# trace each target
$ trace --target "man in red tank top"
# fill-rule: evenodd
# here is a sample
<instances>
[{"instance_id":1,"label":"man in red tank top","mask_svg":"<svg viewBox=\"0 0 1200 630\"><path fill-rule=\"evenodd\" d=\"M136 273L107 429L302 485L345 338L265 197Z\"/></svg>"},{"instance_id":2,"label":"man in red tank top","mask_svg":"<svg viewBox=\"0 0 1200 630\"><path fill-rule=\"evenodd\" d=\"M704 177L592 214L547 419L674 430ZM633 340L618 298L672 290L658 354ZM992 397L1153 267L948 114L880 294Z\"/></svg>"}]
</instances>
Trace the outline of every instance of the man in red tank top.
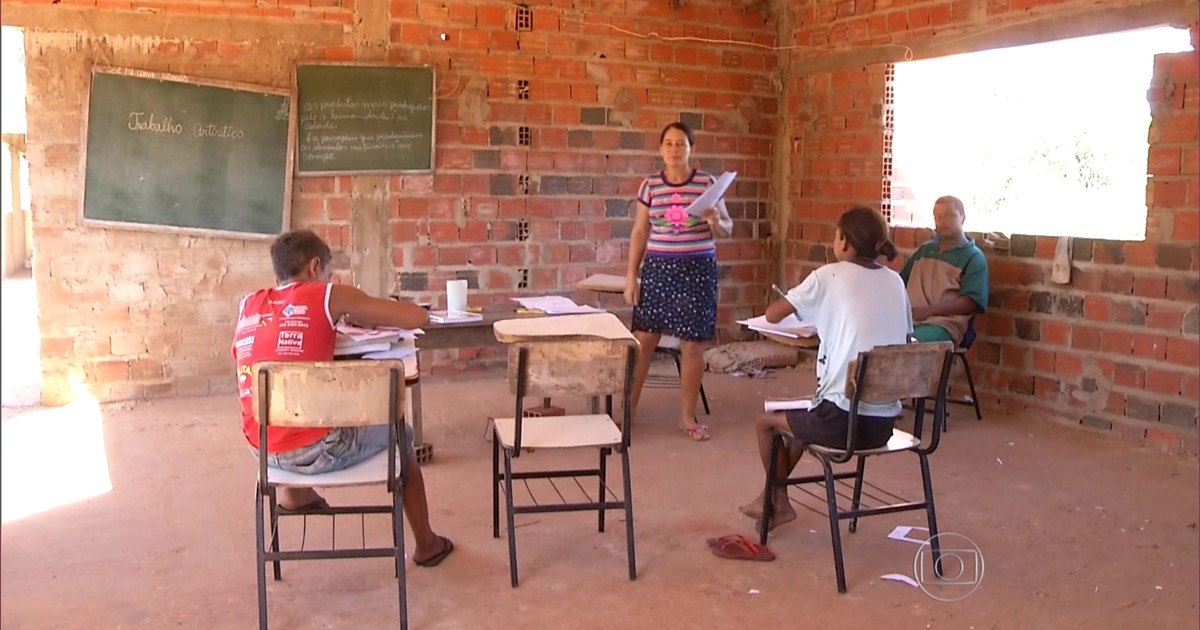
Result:
<instances>
[{"instance_id":1,"label":"man in red tank top","mask_svg":"<svg viewBox=\"0 0 1200 630\"><path fill-rule=\"evenodd\" d=\"M256 456L265 452L270 466L304 474L317 474L348 468L387 448L388 430L386 425L351 428L304 428L268 427L266 446L259 444L260 428L254 416L252 395L253 365L259 361L332 361L336 337L335 323L344 316L363 326L385 325L413 329L428 324L427 311L414 304L371 297L354 287L332 283L331 252L327 244L310 230L298 230L280 235L271 247L272 262L279 286L250 293L241 303L232 349L236 363L242 430ZM435 533L430 526L423 477L413 450L407 453L410 477L403 489L404 508L416 540L413 561L422 566L435 566L454 549L450 540ZM279 509L294 512L329 505L311 488L280 487Z\"/></svg>"}]
</instances>

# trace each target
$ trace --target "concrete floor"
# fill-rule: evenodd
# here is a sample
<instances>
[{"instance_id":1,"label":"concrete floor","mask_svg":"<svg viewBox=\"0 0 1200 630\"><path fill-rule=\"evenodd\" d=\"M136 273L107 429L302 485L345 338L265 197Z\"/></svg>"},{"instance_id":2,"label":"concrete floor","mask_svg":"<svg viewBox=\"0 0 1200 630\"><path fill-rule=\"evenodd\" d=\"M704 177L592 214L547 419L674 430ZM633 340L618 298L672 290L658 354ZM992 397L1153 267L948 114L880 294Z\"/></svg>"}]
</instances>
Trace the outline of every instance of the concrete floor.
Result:
<instances>
[{"instance_id":1,"label":"concrete floor","mask_svg":"<svg viewBox=\"0 0 1200 630\"><path fill-rule=\"evenodd\" d=\"M1196 522L1200 503L1196 463L1070 428L993 414L978 423L961 407L933 462L941 528L972 538L987 562L981 588L959 603L942 603L907 585L879 579L887 573L911 574L917 545L886 539L893 526L925 524L917 512L864 520L857 534L845 536L849 593L836 594L826 519L807 510L772 536L775 562L757 563L717 559L705 547L705 537L752 530L752 522L735 511L762 483L750 426L763 397L804 390L802 372L783 370L762 381L707 374L706 383L714 406L712 442L692 443L675 429L675 390L648 389L632 449L639 577L631 583L626 576L622 522L614 512L607 533L596 533L594 514L530 515L517 521L522 586L509 587L506 543L490 532L490 446L482 439L487 415L505 413L511 402L497 373L466 379L428 379L425 385L426 435L435 445L435 459L425 467L435 528L454 539L458 550L437 569L412 568L408 576L412 628L724 628L754 625L920 628L1196 628L1200 559ZM3 424L3 508L0 625L6 628L253 628L256 624L252 494L255 465L238 431L235 400L230 396L105 406L78 403L62 410L6 409ZM285 564L283 581L268 586L273 628L394 628L397 607L391 567L382 559ZM881 458L867 467L869 481L911 499L920 495L916 458L908 455ZM342 544L360 544L359 523L339 518L338 535ZM362 489L326 492L333 504L380 493ZM310 523L309 541L329 539L329 524ZM382 541L387 524L367 522L367 538ZM520 461L532 466L558 455L539 451ZM296 540L298 523L284 533ZM563 402L581 410L583 400Z\"/></svg>"}]
</instances>

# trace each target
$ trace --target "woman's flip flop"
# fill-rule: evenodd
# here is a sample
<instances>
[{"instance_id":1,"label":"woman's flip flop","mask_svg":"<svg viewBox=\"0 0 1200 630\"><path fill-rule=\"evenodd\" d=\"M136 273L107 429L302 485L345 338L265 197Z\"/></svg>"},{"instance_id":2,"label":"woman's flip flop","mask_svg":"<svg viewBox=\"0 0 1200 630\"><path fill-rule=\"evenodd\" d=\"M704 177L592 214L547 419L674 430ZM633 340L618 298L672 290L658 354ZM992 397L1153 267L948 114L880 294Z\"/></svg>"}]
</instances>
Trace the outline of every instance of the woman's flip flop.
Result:
<instances>
[{"instance_id":1,"label":"woman's flip flop","mask_svg":"<svg viewBox=\"0 0 1200 630\"><path fill-rule=\"evenodd\" d=\"M686 427L681 425L678 427L680 431L688 435L688 437L695 441L706 441L712 438L708 432L708 426L697 424L692 427Z\"/></svg>"}]
</instances>

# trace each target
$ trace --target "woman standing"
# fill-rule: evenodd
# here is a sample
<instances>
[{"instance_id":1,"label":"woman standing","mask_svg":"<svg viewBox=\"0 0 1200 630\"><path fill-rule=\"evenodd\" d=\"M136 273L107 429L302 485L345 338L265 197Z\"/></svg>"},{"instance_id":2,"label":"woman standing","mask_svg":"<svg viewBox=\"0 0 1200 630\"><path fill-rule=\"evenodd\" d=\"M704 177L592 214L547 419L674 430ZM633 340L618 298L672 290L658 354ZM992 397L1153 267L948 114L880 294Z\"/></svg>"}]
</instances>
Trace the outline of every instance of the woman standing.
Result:
<instances>
[{"instance_id":1,"label":"woman standing","mask_svg":"<svg viewBox=\"0 0 1200 630\"><path fill-rule=\"evenodd\" d=\"M679 428L695 441L709 440L708 427L696 423L695 410L703 371L702 352L706 344L715 338L718 276L714 238L731 235L732 223L723 201L704 211L701 217L691 215L685 209L716 181L712 175L692 168L689 162L694 137L691 129L680 121L665 126L660 136L660 153L665 165L662 171L645 179L638 192L637 214L631 234L625 296L627 303L633 306L633 332L640 344L631 404L636 409L654 352L663 334L679 338L681 347L680 412Z\"/></svg>"}]
</instances>

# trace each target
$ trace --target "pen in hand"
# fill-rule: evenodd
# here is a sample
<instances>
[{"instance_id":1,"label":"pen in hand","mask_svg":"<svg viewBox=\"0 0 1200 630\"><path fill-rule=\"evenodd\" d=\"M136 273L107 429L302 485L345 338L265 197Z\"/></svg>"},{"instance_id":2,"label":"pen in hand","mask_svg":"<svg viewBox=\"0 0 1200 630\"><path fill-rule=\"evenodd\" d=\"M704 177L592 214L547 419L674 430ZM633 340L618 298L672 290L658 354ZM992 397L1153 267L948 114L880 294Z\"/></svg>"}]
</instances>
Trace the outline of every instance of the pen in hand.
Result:
<instances>
[{"instance_id":1,"label":"pen in hand","mask_svg":"<svg viewBox=\"0 0 1200 630\"><path fill-rule=\"evenodd\" d=\"M776 293L778 295L782 298L786 300L788 295L782 291L777 285L773 284L772 283L771 287Z\"/></svg>"}]
</instances>

